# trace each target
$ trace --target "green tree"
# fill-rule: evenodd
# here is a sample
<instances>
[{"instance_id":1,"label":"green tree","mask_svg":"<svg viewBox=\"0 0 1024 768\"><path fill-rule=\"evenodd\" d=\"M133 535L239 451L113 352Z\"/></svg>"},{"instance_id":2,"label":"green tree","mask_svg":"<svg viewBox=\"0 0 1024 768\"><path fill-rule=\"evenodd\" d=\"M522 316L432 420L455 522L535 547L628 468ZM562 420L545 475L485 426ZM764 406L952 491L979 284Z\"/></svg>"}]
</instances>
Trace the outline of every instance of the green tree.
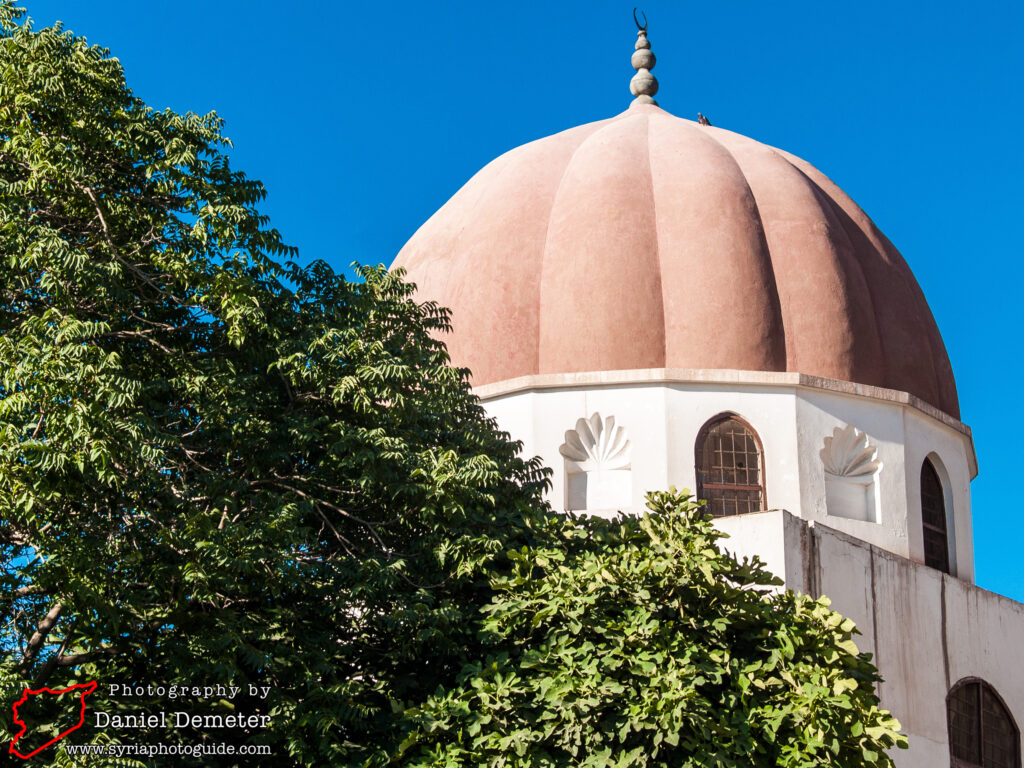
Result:
<instances>
[{"instance_id":1,"label":"green tree","mask_svg":"<svg viewBox=\"0 0 1024 768\"><path fill-rule=\"evenodd\" d=\"M279 764L342 765L387 748L404 701L420 701L470 659L476 609L488 592L481 566L504 551L538 504L545 476L489 421L435 337L448 326L445 310L411 300L411 287L382 268L363 269L360 282L347 282L320 262L301 269L257 208L265 189L230 167L218 117L153 111L131 94L118 60L59 27L34 30L6 0L0 4L0 545L0 616L4 623L0 699L13 702L23 687L98 679L91 708L121 715L175 710L272 715L269 728L81 731L99 741L269 744ZM242 687L235 699L110 695L110 683ZM268 699L246 695L249 685L269 687ZM201 764L235 764L235 759L205 757Z\"/></svg>"},{"instance_id":2,"label":"green tree","mask_svg":"<svg viewBox=\"0 0 1024 768\"><path fill-rule=\"evenodd\" d=\"M491 654L462 670L458 685L437 693L410 717L421 723L404 744L401 760L410 765L452 768L456 766L694 768L749 766L857 766L893 764L883 750L906 743L897 721L877 705L875 668L853 643L854 623L829 609L829 603L784 591L758 560L739 562L719 549L720 534L699 505L683 493L649 494L649 512L642 517L598 518L551 517L532 545L510 554L511 569L494 580L495 598L484 608L483 639Z\"/></svg>"}]
</instances>

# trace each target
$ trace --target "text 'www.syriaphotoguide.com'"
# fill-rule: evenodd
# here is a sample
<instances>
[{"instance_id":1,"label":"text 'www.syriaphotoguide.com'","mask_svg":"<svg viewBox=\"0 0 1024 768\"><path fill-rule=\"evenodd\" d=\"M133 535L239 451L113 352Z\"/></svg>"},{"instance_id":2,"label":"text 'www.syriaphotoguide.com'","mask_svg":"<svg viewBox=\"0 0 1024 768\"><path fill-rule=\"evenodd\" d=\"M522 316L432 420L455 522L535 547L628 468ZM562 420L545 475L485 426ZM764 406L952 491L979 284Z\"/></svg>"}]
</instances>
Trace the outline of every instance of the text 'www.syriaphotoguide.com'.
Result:
<instances>
[{"instance_id":1,"label":"text 'www.syriaphotoguide.com'","mask_svg":"<svg viewBox=\"0 0 1024 768\"><path fill-rule=\"evenodd\" d=\"M214 755L244 755L265 756L273 754L269 745L198 744L196 745L168 744L129 744L83 745L65 744L62 749L69 755L99 755L111 757L130 757L183 756L198 757Z\"/></svg>"}]
</instances>

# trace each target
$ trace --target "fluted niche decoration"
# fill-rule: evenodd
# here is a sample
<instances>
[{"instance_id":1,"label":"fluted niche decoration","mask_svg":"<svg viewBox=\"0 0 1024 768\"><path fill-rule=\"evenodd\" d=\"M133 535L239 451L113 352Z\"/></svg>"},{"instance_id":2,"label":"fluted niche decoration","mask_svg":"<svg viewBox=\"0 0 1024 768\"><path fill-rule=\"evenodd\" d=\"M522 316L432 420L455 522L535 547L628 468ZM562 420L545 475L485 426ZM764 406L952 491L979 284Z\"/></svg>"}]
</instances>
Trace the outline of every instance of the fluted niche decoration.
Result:
<instances>
[{"instance_id":1,"label":"fluted niche decoration","mask_svg":"<svg viewBox=\"0 0 1024 768\"><path fill-rule=\"evenodd\" d=\"M868 436L851 425L834 428L832 436L824 438L824 447L820 452L825 478L827 515L871 522L880 522L878 505L876 501L876 479L883 465L877 458L877 448L869 442Z\"/></svg>"},{"instance_id":2,"label":"fluted niche decoration","mask_svg":"<svg viewBox=\"0 0 1024 768\"><path fill-rule=\"evenodd\" d=\"M630 508L632 495L631 458L632 446L625 429L617 424L614 416L603 417L597 412L589 418L580 418L573 429L565 431L565 441L558 450L565 460L566 482L566 508L571 510L612 512Z\"/></svg>"}]
</instances>

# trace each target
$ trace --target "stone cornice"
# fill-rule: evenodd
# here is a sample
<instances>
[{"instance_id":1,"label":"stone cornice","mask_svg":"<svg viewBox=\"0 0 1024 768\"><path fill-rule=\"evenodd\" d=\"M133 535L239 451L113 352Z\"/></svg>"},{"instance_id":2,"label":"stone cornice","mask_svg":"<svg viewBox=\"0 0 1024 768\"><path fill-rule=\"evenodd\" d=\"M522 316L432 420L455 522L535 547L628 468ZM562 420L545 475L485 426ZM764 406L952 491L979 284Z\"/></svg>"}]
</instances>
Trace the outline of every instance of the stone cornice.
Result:
<instances>
[{"instance_id":1,"label":"stone cornice","mask_svg":"<svg viewBox=\"0 0 1024 768\"><path fill-rule=\"evenodd\" d=\"M528 391L638 385L709 384L755 386L814 390L880 401L912 409L952 430L960 433L966 443L969 466L972 478L978 474L977 461L970 427L936 407L907 392L793 372L775 372L717 369L657 368L609 371L530 375L474 387L473 392L484 401Z\"/></svg>"}]
</instances>

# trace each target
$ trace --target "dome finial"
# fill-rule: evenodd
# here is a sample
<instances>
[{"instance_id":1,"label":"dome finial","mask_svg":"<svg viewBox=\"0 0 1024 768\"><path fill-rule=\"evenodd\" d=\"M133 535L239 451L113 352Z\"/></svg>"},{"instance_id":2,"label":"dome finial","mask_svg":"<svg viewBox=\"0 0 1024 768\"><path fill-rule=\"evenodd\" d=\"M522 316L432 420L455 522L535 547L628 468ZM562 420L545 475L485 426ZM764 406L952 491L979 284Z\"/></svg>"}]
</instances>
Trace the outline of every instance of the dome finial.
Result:
<instances>
[{"instance_id":1,"label":"dome finial","mask_svg":"<svg viewBox=\"0 0 1024 768\"><path fill-rule=\"evenodd\" d=\"M637 72L630 81L630 91L635 97L631 105L644 104L658 105L653 96L658 92L658 81L650 71L655 65L656 59L650 48L650 44L647 38L647 22L646 15L641 11L644 21L643 26L637 18L637 9L634 8L633 15L638 31L638 39L635 45L635 50L631 58L631 64Z\"/></svg>"}]
</instances>

